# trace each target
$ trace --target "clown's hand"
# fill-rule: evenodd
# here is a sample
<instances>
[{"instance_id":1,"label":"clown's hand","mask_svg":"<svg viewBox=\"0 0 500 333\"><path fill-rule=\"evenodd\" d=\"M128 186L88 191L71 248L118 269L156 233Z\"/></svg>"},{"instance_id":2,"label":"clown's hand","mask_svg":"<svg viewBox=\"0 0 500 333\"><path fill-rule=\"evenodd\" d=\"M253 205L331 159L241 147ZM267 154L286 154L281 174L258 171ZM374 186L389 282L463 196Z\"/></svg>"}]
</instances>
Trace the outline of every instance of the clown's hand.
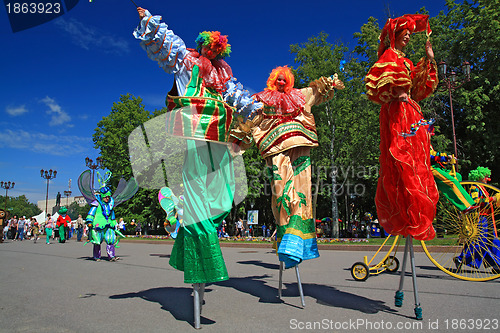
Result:
<instances>
[{"instance_id":1,"label":"clown's hand","mask_svg":"<svg viewBox=\"0 0 500 333\"><path fill-rule=\"evenodd\" d=\"M141 20L146 16L146 11L148 10L141 7L137 7L137 9L139 16Z\"/></svg>"}]
</instances>

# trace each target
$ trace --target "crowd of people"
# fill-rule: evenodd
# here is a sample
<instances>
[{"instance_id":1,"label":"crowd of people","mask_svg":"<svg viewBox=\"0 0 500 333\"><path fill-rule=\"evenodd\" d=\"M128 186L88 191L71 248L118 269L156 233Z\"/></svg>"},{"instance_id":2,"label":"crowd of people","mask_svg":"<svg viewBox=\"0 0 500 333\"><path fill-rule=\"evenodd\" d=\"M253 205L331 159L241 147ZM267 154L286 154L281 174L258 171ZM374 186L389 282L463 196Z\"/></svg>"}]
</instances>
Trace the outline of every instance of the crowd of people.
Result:
<instances>
[{"instance_id":1,"label":"crowd of people","mask_svg":"<svg viewBox=\"0 0 500 333\"><path fill-rule=\"evenodd\" d=\"M64 222L57 226L57 221L53 219L52 214L47 214L46 221L40 222L34 217L27 219L25 215L19 218L15 214L11 219L7 220L3 230L3 240L21 241L26 240L31 240L35 242L40 239L40 235L46 235L46 243L50 245L50 239L55 240L56 238L60 241L70 239L76 236L76 240L80 242L87 234L88 229L84 222L80 214L76 220L69 219L65 224Z\"/></svg>"}]
</instances>

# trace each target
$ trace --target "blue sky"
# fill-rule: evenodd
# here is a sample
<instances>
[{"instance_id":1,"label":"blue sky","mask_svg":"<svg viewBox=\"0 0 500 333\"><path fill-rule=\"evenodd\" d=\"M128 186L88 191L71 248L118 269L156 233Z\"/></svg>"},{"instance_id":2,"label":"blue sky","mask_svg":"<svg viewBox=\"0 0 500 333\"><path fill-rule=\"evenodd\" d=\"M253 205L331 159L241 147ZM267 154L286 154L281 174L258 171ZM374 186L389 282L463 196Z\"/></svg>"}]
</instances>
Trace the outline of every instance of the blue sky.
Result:
<instances>
[{"instance_id":1,"label":"blue sky","mask_svg":"<svg viewBox=\"0 0 500 333\"><path fill-rule=\"evenodd\" d=\"M71 178L73 195L80 195L76 183L77 176L85 170L85 157L96 158L99 152L93 148L92 136L99 120L108 115L114 102L118 101L121 94L129 93L143 98L147 111L162 108L167 93L172 85L173 77L163 72L154 61L149 60L131 33L139 21L136 9L129 0L80 0L77 6L56 20L14 34L10 27L5 7L0 8L0 35L4 46L0 55L0 75L2 82L0 93L0 180L16 182L15 188L9 191L9 196L26 195L32 203L45 199L46 181L40 177L40 169L54 169L58 171L57 178L50 182L49 198L55 198L57 192L68 190L68 182ZM199 32L205 30L218 30L227 35L232 46L232 55L227 59L235 76L251 92L262 91L270 70L279 65L294 65L289 49L290 44L301 43L323 31L329 34L329 42L333 44L338 40L354 46L353 34L372 16L378 19L381 25L385 22L387 5L395 16L416 12L425 6L433 17L445 8L445 0L407 1L378 0L328 1L319 0L314 2L261 0L247 1L198 1L182 2L135 0L138 5L148 9L155 15L161 15L170 28L185 41L188 47L194 47L194 40Z\"/></svg>"}]
</instances>

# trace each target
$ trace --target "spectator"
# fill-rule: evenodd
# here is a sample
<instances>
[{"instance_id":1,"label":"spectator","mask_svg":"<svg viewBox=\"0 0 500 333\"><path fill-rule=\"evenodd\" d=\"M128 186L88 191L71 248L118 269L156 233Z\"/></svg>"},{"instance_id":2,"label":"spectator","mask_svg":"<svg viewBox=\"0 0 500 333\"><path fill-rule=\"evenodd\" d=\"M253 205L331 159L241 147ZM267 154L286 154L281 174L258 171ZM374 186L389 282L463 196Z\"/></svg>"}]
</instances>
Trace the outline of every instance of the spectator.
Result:
<instances>
[{"instance_id":1,"label":"spectator","mask_svg":"<svg viewBox=\"0 0 500 333\"><path fill-rule=\"evenodd\" d=\"M80 213L76 221L77 227L77 242L81 242L82 241L82 237L84 232L84 226L85 224L83 219Z\"/></svg>"},{"instance_id":2,"label":"spectator","mask_svg":"<svg viewBox=\"0 0 500 333\"><path fill-rule=\"evenodd\" d=\"M34 242L35 244L39 237L39 225L36 219L34 218L32 218L32 225L31 229Z\"/></svg>"},{"instance_id":3,"label":"spectator","mask_svg":"<svg viewBox=\"0 0 500 333\"><path fill-rule=\"evenodd\" d=\"M24 238L24 235L25 227L27 223L26 219L25 221L25 216L21 217L23 218L20 218L17 224L17 232L16 239L20 239L21 242Z\"/></svg>"},{"instance_id":4,"label":"spectator","mask_svg":"<svg viewBox=\"0 0 500 333\"><path fill-rule=\"evenodd\" d=\"M136 223L135 232L136 236L142 236L142 227L140 222L138 220ZM132 220L132 222L135 222L135 220Z\"/></svg>"},{"instance_id":5,"label":"spectator","mask_svg":"<svg viewBox=\"0 0 500 333\"><path fill-rule=\"evenodd\" d=\"M124 234L125 234L126 225L123 218L120 218L118 225L118 229Z\"/></svg>"},{"instance_id":6,"label":"spectator","mask_svg":"<svg viewBox=\"0 0 500 333\"><path fill-rule=\"evenodd\" d=\"M236 237L240 237L242 236L243 222L241 218L240 217L236 223L237 232L236 233Z\"/></svg>"},{"instance_id":7,"label":"spectator","mask_svg":"<svg viewBox=\"0 0 500 333\"><path fill-rule=\"evenodd\" d=\"M45 225L46 240L46 244L51 244L50 242L50 238L52 235L54 227L54 222L50 214L47 214L47 219Z\"/></svg>"},{"instance_id":8,"label":"spectator","mask_svg":"<svg viewBox=\"0 0 500 333\"><path fill-rule=\"evenodd\" d=\"M11 218L9 222L10 234L10 239L15 240L17 231L17 216L13 216L13 218Z\"/></svg>"}]
</instances>

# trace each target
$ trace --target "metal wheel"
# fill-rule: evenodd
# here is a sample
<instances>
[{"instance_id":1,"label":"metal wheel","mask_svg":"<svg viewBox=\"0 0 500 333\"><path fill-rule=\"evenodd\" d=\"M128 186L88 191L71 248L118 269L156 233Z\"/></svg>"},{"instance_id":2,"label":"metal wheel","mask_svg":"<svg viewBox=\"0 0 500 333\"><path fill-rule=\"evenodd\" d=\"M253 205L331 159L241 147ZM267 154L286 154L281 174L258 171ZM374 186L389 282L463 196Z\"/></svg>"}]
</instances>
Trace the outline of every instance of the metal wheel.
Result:
<instances>
[{"instance_id":1,"label":"metal wheel","mask_svg":"<svg viewBox=\"0 0 500 333\"><path fill-rule=\"evenodd\" d=\"M469 194L479 188L485 195L485 201L490 203L481 205L474 211L464 214L445 199L439 201L434 226L438 235L434 240L421 242L423 248L428 257L439 269L456 278L469 281L489 281L500 277L500 241L498 237L500 232L500 209L495 202L491 201L500 190L494 186L478 182L466 181L460 183Z\"/></svg>"},{"instance_id":2,"label":"metal wheel","mask_svg":"<svg viewBox=\"0 0 500 333\"><path fill-rule=\"evenodd\" d=\"M394 256L390 256L384 261L384 265L389 272L396 272L399 268L399 260Z\"/></svg>"},{"instance_id":3,"label":"metal wheel","mask_svg":"<svg viewBox=\"0 0 500 333\"><path fill-rule=\"evenodd\" d=\"M357 262L352 265L351 270L351 274L353 278L357 281L365 281L369 276L369 269L367 265L362 262Z\"/></svg>"}]
</instances>

